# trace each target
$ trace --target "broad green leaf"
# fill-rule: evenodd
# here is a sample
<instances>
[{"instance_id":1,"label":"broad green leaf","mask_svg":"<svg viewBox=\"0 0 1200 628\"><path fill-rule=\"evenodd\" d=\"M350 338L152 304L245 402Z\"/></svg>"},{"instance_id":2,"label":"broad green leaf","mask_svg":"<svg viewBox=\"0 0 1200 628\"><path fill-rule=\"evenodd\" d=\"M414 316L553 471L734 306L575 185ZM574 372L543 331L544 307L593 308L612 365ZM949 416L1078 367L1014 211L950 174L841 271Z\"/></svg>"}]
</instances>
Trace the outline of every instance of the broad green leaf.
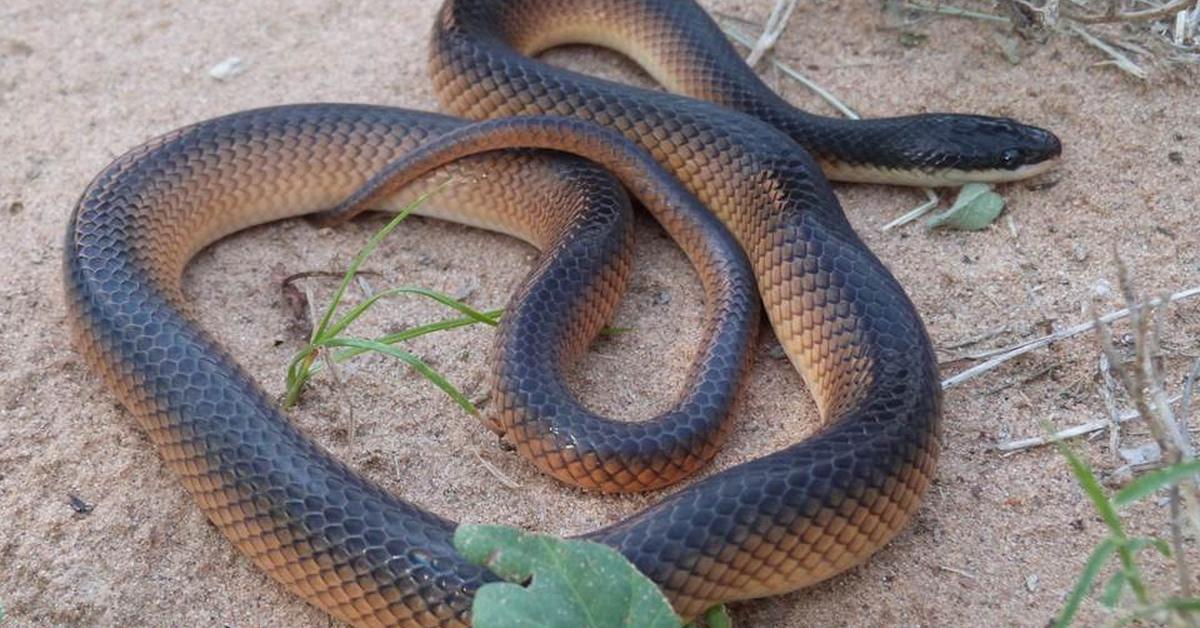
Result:
<instances>
[{"instance_id":1,"label":"broad green leaf","mask_svg":"<svg viewBox=\"0 0 1200 628\"><path fill-rule=\"evenodd\" d=\"M705 614L705 620L709 628L733 628L733 622L731 617L729 616L727 607L722 603L709 609Z\"/></svg>"},{"instance_id":2,"label":"broad green leaf","mask_svg":"<svg viewBox=\"0 0 1200 628\"><path fill-rule=\"evenodd\" d=\"M489 583L478 590L472 607L473 625L477 628L545 627L550 628L607 628L612 627L679 628L680 621L659 589L620 554L611 548L596 543L529 533L503 526L460 525L453 539L456 549L471 562L486 567L509 582Z\"/></svg>"},{"instance_id":3,"label":"broad green leaf","mask_svg":"<svg viewBox=\"0 0 1200 628\"><path fill-rule=\"evenodd\" d=\"M1190 462L1177 464L1145 474L1133 481L1114 495L1112 502L1118 507L1126 506L1147 496L1162 488L1166 488L1175 484L1186 477L1200 474L1200 461L1192 461Z\"/></svg>"},{"instance_id":4,"label":"broad green leaf","mask_svg":"<svg viewBox=\"0 0 1200 628\"><path fill-rule=\"evenodd\" d=\"M980 230L986 228L998 217L1004 206L1004 200L1000 195L993 192L989 184L971 183L962 187L951 208L946 211L930 217L926 222L927 227L932 228L942 227L963 230Z\"/></svg>"}]
</instances>

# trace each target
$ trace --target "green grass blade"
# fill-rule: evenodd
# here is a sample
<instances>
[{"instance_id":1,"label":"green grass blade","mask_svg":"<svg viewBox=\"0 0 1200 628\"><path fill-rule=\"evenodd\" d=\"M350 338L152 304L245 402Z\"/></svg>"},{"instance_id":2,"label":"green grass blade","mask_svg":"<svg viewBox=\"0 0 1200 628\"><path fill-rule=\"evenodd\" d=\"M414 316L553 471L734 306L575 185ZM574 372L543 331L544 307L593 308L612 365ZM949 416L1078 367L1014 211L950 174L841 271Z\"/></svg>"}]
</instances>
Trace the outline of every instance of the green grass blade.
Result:
<instances>
[{"instance_id":1,"label":"green grass blade","mask_svg":"<svg viewBox=\"0 0 1200 628\"><path fill-rule=\"evenodd\" d=\"M449 330L479 324L477 318L465 317L446 319L426 324L375 338L375 342L391 345L436 332ZM333 359L340 363L372 350L356 347L341 350L333 354ZM503 310L499 308L479 313L491 320L493 325L498 322ZM320 363L314 363L309 371L310 375L319 371L323 368Z\"/></svg>"},{"instance_id":2,"label":"green grass blade","mask_svg":"<svg viewBox=\"0 0 1200 628\"><path fill-rule=\"evenodd\" d=\"M1110 538L1104 540L1092 553L1085 566L1061 613L1054 623L1055 628L1067 628L1073 620L1082 601L1092 587L1101 569L1117 550L1119 543L1115 540Z\"/></svg>"},{"instance_id":3,"label":"green grass blade","mask_svg":"<svg viewBox=\"0 0 1200 628\"><path fill-rule=\"evenodd\" d=\"M1141 604L1149 604L1149 596L1134 557L1126 541L1127 537L1115 507L1088 466L1083 462L1065 442L1059 442L1058 447L1068 461L1072 471L1109 529L1110 539L1116 543L1122 567L1129 582L1129 586Z\"/></svg>"},{"instance_id":4,"label":"green grass blade","mask_svg":"<svg viewBox=\"0 0 1200 628\"><path fill-rule=\"evenodd\" d=\"M493 326L497 325L496 320L456 299L449 295L429 289L420 287L398 287L379 292L356 306L325 332L323 337L335 337L343 331L366 310L382 299L405 294L414 294L427 297L460 313L476 322Z\"/></svg>"},{"instance_id":5,"label":"green grass blade","mask_svg":"<svg viewBox=\"0 0 1200 628\"><path fill-rule=\"evenodd\" d=\"M334 294L330 304L316 327L314 327L312 339L314 344L325 336L324 333L339 305L350 283L357 273L358 269L362 264L394 229L418 207L443 189L446 183L432 190L421 195L411 203L405 207L382 228L374 234L354 258Z\"/></svg>"},{"instance_id":6,"label":"green grass blade","mask_svg":"<svg viewBox=\"0 0 1200 628\"><path fill-rule=\"evenodd\" d=\"M1119 516L1104 490L1091 470L1074 452L1069 446L1060 441L1059 449L1067 459L1073 473L1105 523L1111 532L1124 540L1125 534Z\"/></svg>"},{"instance_id":7,"label":"green grass blade","mask_svg":"<svg viewBox=\"0 0 1200 628\"><path fill-rule=\"evenodd\" d=\"M353 347L373 351L393 357L402 361L421 374L441 389L467 412L472 415L478 415L478 409L450 382L416 355L393 346L371 340L359 338L334 338L323 342L326 347Z\"/></svg>"},{"instance_id":8,"label":"green grass blade","mask_svg":"<svg viewBox=\"0 0 1200 628\"><path fill-rule=\"evenodd\" d=\"M286 376L286 391L282 406L286 408L294 406L298 400L300 392L316 370L314 362L317 354L317 347L309 343L294 356L287 369Z\"/></svg>"},{"instance_id":9,"label":"green grass blade","mask_svg":"<svg viewBox=\"0 0 1200 628\"><path fill-rule=\"evenodd\" d=\"M1127 506L1155 492L1160 489L1169 487L1190 476L1200 474L1200 460L1173 465L1148 473L1136 479L1115 494L1112 500L1113 504L1119 507Z\"/></svg>"},{"instance_id":10,"label":"green grass blade","mask_svg":"<svg viewBox=\"0 0 1200 628\"><path fill-rule=\"evenodd\" d=\"M1115 608L1118 603L1127 583L1127 579L1123 571L1117 571L1109 580L1104 589L1100 599L1101 604L1106 608L1111 610Z\"/></svg>"},{"instance_id":11,"label":"green grass blade","mask_svg":"<svg viewBox=\"0 0 1200 628\"><path fill-rule=\"evenodd\" d=\"M1171 558L1171 549L1169 545L1165 540L1151 537L1145 538L1133 538L1126 541L1125 545L1131 552L1135 553L1139 552L1148 547L1152 547L1157 550L1165 557Z\"/></svg>"}]
</instances>

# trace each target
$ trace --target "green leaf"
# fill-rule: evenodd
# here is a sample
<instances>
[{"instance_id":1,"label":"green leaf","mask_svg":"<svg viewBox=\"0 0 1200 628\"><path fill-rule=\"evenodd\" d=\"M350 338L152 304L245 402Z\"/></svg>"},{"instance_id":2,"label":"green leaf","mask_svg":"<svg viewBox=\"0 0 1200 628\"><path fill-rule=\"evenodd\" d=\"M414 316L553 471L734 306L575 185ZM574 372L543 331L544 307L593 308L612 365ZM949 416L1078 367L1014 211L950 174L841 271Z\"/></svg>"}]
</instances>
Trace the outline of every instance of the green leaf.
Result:
<instances>
[{"instance_id":1,"label":"green leaf","mask_svg":"<svg viewBox=\"0 0 1200 628\"><path fill-rule=\"evenodd\" d=\"M991 185L980 183L970 183L962 187L951 208L944 212L930 217L926 222L926 226L930 228L942 227L963 230L981 230L992 224L1004 207L1004 198L992 191Z\"/></svg>"},{"instance_id":2,"label":"green leaf","mask_svg":"<svg viewBox=\"0 0 1200 628\"><path fill-rule=\"evenodd\" d=\"M1200 474L1200 461L1192 461L1185 463L1176 464L1146 474L1133 481L1114 495L1112 502L1118 507L1127 506L1159 490L1173 485L1186 477Z\"/></svg>"},{"instance_id":3,"label":"green leaf","mask_svg":"<svg viewBox=\"0 0 1200 628\"><path fill-rule=\"evenodd\" d=\"M1104 589L1100 599L1102 605L1111 610L1116 607L1127 583L1127 578L1123 571L1117 571L1109 580Z\"/></svg>"},{"instance_id":4,"label":"green leaf","mask_svg":"<svg viewBox=\"0 0 1200 628\"><path fill-rule=\"evenodd\" d=\"M680 621L657 586L612 548L588 541L570 540L530 533L503 526L460 525L453 539L456 549L471 562L486 567L509 582L487 584L478 589L472 609L475 628L511 628L531 626L554 628L614 627L679 628Z\"/></svg>"},{"instance_id":5,"label":"green leaf","mask_svg":"<svg viewBox=\"0 0 1200 628\"><path fill-rule=\"evenodd\" d=\"M1109 538L1104 540L1091 554L1075 587L1072 591L1061 613L1055 622L1055 628L1067 628L1071 623L1083 599L1091 588L1100 570L1116 551L1119 543L1113 539Z\"/></svg>"},{"instance_id":6,"label":"green leaf","mask_svg":"<svg viewBox=\"0 0 1200 628\"><path fill-rule=\"evenodd\" d=\"M708 609L705 613L705 622L709 628L733 628L733 621L728 612L727 608L724 604L720 604Z\"/></svg>"}]
</instances>

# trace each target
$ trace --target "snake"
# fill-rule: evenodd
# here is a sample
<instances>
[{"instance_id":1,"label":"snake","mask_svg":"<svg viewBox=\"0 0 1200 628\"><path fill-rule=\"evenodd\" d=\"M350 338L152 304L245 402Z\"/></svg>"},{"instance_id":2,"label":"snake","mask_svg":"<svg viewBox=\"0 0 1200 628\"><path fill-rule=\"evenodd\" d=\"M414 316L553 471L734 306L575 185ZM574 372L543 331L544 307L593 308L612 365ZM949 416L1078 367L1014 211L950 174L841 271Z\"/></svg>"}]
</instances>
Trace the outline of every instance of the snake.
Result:
<instances>
[{"instance_id":1,"label":"snake","mask_svg":"<svg viewBox=\"0 0 1200 628\"><path fill-rule=\"evenodd\" d=\"M400 211L422 198L416 212L516 236L543 251L510 300L496 337L486 422L545 472L569 484L603 492L653 490L690 476L710 461L728 435L762 311L816 401L824 426L807 440L693 481L653 505L581 537L614 547L659 586L681 618L695 617L713 604L776 595L810 586L862 563L898 533L916 512L937 465L942 411L937 365L926 329L903 288L848 223L828 179L927 186L1012 181L1047 171L1062 154L1053 133L1006 118L938 113L850 121L796 110L758 79L702 8L688 0L446 0L433 27L428 68L446 115L373 105L330 103L286 105L235 113L171 131L119 156L87 185L68 222L64 252L64 289L74 343L84 359L128 409L211 521L249 559L287 589L350 625L467 626L474 592L497 577L457 555L451 541L458 524L395 496L334 458L299 429L192 314L180 282L184 266L204 246L252 225L303 215L334 224L365 210ZM705 322L686 384L668 410L646 421L625 423L591 413L570 391L562 372L609 320L631 271L632 197L652 213L687 254L705 289ZM547 65L535 55L568 42L608 47L637 61L665 90L637 88Z\"/></svg>"}]
</instances>

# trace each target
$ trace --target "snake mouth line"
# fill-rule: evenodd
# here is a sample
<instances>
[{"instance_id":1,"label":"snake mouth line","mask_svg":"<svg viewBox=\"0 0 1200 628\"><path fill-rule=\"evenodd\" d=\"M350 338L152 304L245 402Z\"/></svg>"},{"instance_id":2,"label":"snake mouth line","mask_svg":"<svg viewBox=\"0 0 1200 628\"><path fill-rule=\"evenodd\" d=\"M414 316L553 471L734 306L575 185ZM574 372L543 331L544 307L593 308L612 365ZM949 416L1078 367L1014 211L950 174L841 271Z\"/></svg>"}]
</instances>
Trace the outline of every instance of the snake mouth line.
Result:
<instances>
[{"instance_id":1,"label":"snake mouth line","mask_svg":"<svg viewBox=\"0 0 1200 628\"><path fill-rule=\"evenodd\" d=\"M1006 183L1027 179L1047 173L1061 164L1061 157L1053 157L1034 164L1023 165L1013 169L1000 168L977 170L945 169L911 169L889 168L867 165L855 165L819 159L819 165L829 179L844 182L871 183L935 188L940 187L953 187L975 182L984 183Z\"/></svg>"}]
</instances>

